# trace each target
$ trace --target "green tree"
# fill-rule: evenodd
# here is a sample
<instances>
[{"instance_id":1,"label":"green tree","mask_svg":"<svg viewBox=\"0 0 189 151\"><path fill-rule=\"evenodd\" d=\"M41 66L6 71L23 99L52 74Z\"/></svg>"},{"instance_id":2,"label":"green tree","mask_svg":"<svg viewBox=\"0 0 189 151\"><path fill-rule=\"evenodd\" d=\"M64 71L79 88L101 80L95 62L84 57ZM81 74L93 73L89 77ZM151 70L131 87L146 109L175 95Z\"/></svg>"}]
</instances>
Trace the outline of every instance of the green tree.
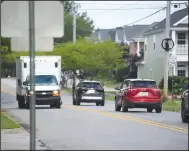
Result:
<instances>
[{"instance_id":1,"label":"green tree","mask_svg":"<svg viewBox=\"0 0 189 151\"><path fill-rule=\"evenodd\" d=\"M88 16L86 12L84 12L80 14L79 15L78 10L80 6L81 5L74 3L76 2L70 1L65 1L63 2L65 11L64 12L64 30L65 32L63 37L61 38L55 38L55 43L60 43L65 42L72 41L73 38L72 37L73 33L72 24L73 19L72 12L73 7L75 6L76 16L76 27L77 25L76 31L77 37L87 37L91 35L93 31L94 27L93 23L94 23Z\"/></svg>"},{"instance_id":2,"label":"green tree","mask_svg":"<svg viewBox=\"0 0 189 151\"><path fill-rule=\"evenodd\" d=\"M81 38L79 39L78 39L76 45L71 42L61 44L57 45L53 53L56 55L61 55L62 57L62 65L64 69L75 71L76 70L81 70L85 72L86 73L95 72L96 74L99 73L105 73L115 68L115 64L119 63L123 61L123 59L121 59L123 53L120 47L116 44L110 41L101 42L93 43L92 41L84 39L85 38Z\"/></svg>"}]
</instances>

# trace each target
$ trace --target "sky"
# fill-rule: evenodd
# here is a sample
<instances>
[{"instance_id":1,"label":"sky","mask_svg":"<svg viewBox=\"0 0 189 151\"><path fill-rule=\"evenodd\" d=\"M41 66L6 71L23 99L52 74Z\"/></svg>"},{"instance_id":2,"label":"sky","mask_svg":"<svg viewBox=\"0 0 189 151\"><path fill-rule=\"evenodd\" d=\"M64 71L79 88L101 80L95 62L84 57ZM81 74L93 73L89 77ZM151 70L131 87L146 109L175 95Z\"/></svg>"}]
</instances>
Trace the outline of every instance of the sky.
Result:
<instances>
[{"instance_id":1,"label":"sky","mask_svg":"<svg viewBox=\"0 0 189 151\"><path fill-rule=\"evenodd\" d=\"M165 7L167 2L165 1L76 1L76 3L79 3L81 7L80 7L78 11L79 13L83 12L87 12L88 16L94 21L95 29L99 28L102 29L107 29L114 28L129 24L147 16L157 11L163 7ZM146 19L140 21L134 24L149 24L163 20L166 16L166 12L167 11L163 10L158 13ZM180 9L186 8L186 6L182 4L179 6L181 7L176 8L172 5L171 9L171 13ZM174 1L174 3L180 3L186 2L188 1Z\"/></svg>"}]
</instances>

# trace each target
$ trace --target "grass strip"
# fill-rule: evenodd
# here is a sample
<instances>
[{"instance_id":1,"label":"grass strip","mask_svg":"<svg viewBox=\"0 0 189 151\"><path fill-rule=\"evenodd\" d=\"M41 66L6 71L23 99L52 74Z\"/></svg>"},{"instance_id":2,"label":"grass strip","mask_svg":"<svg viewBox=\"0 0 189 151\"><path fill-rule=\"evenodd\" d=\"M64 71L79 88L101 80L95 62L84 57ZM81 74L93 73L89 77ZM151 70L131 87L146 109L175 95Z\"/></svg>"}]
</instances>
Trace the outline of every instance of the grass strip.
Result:
<instances>
[{"instance_id":1,"label":"grass strip","mask_svg":"<svg viewBox=\"0 0 189 151\"><path fill-rule=\"evenodd\" d=\"M1 129L11 129L20 128L20 125L7 116L4 112L1 112Z\"/></svg>"}]
</instances>

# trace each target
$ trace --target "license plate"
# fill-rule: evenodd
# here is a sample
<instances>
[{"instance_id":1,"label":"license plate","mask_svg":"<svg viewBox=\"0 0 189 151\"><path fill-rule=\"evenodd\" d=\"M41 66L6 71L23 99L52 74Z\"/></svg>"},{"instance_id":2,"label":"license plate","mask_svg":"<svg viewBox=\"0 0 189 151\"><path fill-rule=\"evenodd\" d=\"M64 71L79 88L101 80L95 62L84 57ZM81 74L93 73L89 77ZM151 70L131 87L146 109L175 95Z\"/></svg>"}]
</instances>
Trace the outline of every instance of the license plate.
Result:
<instances>
[{"instance_id":1,"label":"license plate","mask_svg":"<svg viewBox=\"0 0 189 151\"><path fill-rule=\"evenodd\" d=\"M88 94L95 93L95 90L88 90L86 93Z\"/></svg>"},{"instance_id":2,"label":"license plate","mask_svg":"<svg viewBox=\"0 0 189 151\"><path fill-rule=\"evenodd\" d=\"M139 94L138 92L138 96L148 96L148 92L140 92Z\"/></svg>"}]
</instances>

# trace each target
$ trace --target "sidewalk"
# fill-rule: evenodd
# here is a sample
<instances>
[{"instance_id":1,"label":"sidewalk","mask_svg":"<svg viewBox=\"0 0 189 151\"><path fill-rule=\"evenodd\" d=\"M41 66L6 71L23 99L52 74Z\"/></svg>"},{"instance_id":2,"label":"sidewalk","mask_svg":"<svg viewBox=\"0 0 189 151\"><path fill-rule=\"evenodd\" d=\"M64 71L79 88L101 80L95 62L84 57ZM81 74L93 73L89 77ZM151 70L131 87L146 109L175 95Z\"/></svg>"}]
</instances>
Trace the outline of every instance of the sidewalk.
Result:
<instances>
[{"instance_id":1,"label":"sidewalk","mask_svg":"<svg viewBox=\"0 0 189 151\"><path fill-rule=\"evenodd\" d=\"M1 130L1 150L29 150L30 148L30 137L29 133L22 128L18 128L16 129L9 129ZM42 144L37 138L36 141L36 150L51 150L49 149Z\"/></svg>"}]
</instances>

